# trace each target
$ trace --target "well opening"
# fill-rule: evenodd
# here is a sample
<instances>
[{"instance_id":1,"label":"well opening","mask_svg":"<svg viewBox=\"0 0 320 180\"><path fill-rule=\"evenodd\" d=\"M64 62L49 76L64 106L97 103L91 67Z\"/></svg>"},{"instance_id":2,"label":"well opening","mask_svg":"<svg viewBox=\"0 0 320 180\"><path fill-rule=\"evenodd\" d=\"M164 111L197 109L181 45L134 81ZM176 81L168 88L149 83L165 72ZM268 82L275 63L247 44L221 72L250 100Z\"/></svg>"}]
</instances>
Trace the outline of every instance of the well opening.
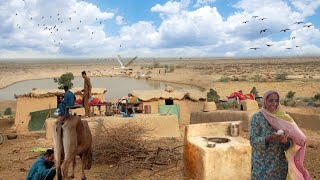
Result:
<instances>
[{"instance_id":1,"label":"well opening","mask_svg":"<svg viewBox=\"0 0 320 180\"><path fill-rule=\"evenodd\" d=\"M226 138L216 137L202 137L208 140L207 141L211 142L220 143L226 143L230 142L230 139Z\"/></svg>"}]
</instances>

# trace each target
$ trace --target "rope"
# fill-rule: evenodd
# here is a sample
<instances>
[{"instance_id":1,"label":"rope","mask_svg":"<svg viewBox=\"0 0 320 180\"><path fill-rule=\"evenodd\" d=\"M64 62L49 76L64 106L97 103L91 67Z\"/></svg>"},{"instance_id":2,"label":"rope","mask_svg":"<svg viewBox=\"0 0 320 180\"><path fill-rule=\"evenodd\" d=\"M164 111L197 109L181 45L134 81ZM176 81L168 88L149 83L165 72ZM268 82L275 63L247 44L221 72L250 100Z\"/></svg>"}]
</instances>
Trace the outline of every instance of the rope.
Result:
<instances>
[{"instance_id":1,"label":"rope","mask_svg":"<svg viewBox=\"0 0 320 180\"><path fill-rule=\"evenodd\" d=\"M49 171L43 180L47 180L46 179L49 174L55 167L54 164L50 169Z\"/></svg>"}]
</instances>

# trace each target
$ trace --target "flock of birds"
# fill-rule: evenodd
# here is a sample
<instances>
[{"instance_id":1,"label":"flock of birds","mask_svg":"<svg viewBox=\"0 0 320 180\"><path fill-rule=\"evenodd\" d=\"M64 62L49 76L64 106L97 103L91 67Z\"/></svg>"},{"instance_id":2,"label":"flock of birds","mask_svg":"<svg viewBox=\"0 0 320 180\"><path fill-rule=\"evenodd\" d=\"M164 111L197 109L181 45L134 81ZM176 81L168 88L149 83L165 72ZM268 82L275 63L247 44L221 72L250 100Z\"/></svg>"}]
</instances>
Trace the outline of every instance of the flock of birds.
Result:
<instances>
[{"instance_id":1,"label":"flock of birds","mask_svg":"<svg viewBox=\"0 0 320 180\"><path fill-rule=\"evenodd\" d=\"M76 33L80 31L81 25L83 22L83 20L74 20L77 19L77 11L73 11L73 13L68 16L63 16L59 13L55 14L55 15L36 17L29 17L29 20L31 24L37 27L46 33L52 34L51 38L53 43L59 45L63 43L63 37L65 33ZM93 31L89 31L88 29L88 38L89 36L92 40L95 32ZM96 24L102 24L103 20L102 20L97 17L94 19L96 20ZM20 24L16 24L17 28L22 30L23 26ZM23 16L22 14L20 15L19 13L15 13L15 16ZM74 47L76 47L75 44Z\"/></svg>"},{"instance_id":2,"label":"flock of birds","mask_svg":"<svg viewBox=\"0 0 320 180\"><path fill-rule=\"evenodd\" d=\"M275 33L283 33L291 31L291 29L289 28L285 28L283 29L282 29L277 32L272 32ZM267 32L268 32L272 33L270 29L265 28L260 30L260 34L262 35ZM259 16L253 16L250 18L254 19L258 19L259 21L263 21L267 19L268 18L264 18L266 17L259 18ZM306 24L300 27L304 28L309 28L313 26L312 24ZM249 48L249 50L257 50L262 48L260 47L253 47ZM293 24L298 25L305 23L302 21L296 21L298 22L294 22ZM269 47L273 46L273 44L269 43L265 43L266 46ZM244 24L246 24L250 22L251 21L247 20L242 22ZM289 50L294 48L290 47L286 47L285 49ZM295 40L297 37L293 36L295 37L291 37L291 40ZM296 48L301 47L298 45L293 46Z\"/></svg>"}]
</instances>

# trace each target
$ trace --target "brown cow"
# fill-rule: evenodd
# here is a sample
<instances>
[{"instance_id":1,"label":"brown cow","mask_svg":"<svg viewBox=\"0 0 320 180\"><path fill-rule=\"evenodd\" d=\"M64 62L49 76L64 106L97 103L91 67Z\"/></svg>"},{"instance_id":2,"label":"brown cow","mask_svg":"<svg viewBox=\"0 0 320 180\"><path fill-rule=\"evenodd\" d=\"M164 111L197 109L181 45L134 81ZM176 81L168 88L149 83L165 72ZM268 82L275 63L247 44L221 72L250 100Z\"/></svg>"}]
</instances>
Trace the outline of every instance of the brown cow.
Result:
<instances>
[{"instance_id":1,"label":"brown cow","mask_svg":"<svg viewBox=\"0 0 320 180\"><path fill-rule=\"evenodd\" d=\"M55 125L54 138L54 147L55 163L57 175L57 179L60 179L60 176L63 179L68 177L68 168L71 162L73 166L71 178L75 177L74 176L75 160L76 155L79 155L81 159L82 169L82 179L86 179L84 169L90 169L92 164L92 150L91 146L92 140L92 136L87 121L82 121L79 116L67 116L63 125L59 120ZM61 159L64 159L62 165L61 163ZM61 170L59 169L61 164Z\"/></svg>"}]
</instances>

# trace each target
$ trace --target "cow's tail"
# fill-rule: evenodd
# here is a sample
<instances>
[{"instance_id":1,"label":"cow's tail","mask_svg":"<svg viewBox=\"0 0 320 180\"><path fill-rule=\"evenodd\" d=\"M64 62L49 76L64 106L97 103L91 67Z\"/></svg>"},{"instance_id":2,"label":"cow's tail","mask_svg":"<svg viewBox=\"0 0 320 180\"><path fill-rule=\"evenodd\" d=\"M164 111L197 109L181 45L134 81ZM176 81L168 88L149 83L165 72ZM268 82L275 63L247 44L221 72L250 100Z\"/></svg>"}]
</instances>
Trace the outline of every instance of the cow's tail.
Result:
<instances>
[{"instance_id":1,"label":"cow's tail","mask_svg":"<svg viewBox=\"0 0 320 180\"><path fill-rule=\"evenodd\" d=\"M61 176L61 162L62 148L62 124L61 122L57 122L55 131L54 143L55 147L54 148L55 160L55 164L57 176L56 176L58 180L62 179Z\"/></svg>"},{"instance_id":2,"label":"cow's tail","mask_svg":"<svg viewBox=\"0 0 320 180\"><path fill-rule=\"evenodd\" d=\"M92 156L92 151L91 144L90 146L84 156L85 156L84 159L84 169L88 170L91 169L92 163L92 159L93 161Z\"/></svg>"}]
</instances>

